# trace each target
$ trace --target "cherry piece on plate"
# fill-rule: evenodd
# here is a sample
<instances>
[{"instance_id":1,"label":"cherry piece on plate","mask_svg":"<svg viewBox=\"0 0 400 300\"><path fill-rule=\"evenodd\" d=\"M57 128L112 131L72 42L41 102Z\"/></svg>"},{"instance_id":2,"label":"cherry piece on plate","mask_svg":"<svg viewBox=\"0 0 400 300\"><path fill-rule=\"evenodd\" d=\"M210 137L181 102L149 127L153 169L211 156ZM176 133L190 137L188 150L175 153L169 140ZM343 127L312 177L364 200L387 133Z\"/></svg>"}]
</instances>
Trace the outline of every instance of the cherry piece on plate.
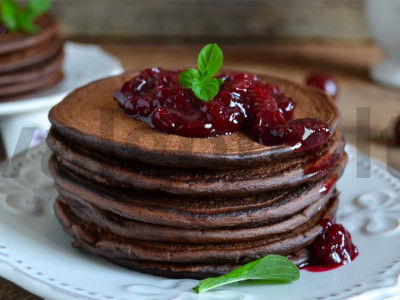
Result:
<instances>
[{"instance_id":1,"label":"cherry piece on plate","mask_svg":"<svg viewBox=\"0 0 400 300\"><path fill-rule=\"evenodd\" d=\"M358 249L352 242L351 236L341 224L336 224L329 219L324 219L321 221L322 231L318 238L310 245L311 257L310 261L311 265L326 266L331 266L347 264L356 258L358 254Z\"/></svg>"},{"instance_id":2,"label":"cherry piece on plate","mask_svg":"<svg viewBox=\"0 0 400 300\"><path fill-rule=\"evenodd\" d=\"M329 75L325 73L312 73L307 76L306 83L308 85L314 87L323 91L327 93L328 95L334 99L337 97L339 88L337 82Z\"/></svg>"}]
</instances>

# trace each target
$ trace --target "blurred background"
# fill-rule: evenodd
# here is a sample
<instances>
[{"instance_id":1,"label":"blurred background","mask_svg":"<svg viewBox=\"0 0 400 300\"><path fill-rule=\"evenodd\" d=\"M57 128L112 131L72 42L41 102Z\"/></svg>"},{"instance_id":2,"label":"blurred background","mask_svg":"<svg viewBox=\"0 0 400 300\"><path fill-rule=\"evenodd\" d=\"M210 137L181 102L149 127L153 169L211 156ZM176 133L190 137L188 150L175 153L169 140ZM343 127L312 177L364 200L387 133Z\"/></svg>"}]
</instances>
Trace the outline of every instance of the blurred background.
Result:
<instances>
[{"instance_id":1,"label":"blurred background","mask_svg":"<svg viewBox=\"0 0 400 300\"><path fill-rule=\"evenodd\" d=\"M101 39L140 41L165 41L169 42L184 41L196 42L214 40L218 42L236 43L247 42L267 42L287 40L314 41L330 43L362 43L370 41L370 35L366 25L363 0L222 0L216 1L208 0L54 0L52 11L60 18L62 25L62 31L65 37L87 37Z\"/></svg>"},{"instance_id":2,"label":"blurred background","mask_svg":"<svg viewBox=\"0 0 400 300\"><path fill-rule=\"evenodd\" d=\"M393 123L400 111L400 94L398 90L376 84L370 78L370 70L382 61L384 55L380 47L374 44L369 24L372 19L367 17L368 5L378 21L394 22L386 15L392 10L389 4L400 6L399 0L202 0L53 0L51 11L60 21L62 39L83 44L97 44L120 61L125 70L140 69L151 67L182 68L195 65L198 52L205 43L218 42L223 49L225 58L224 67L263 73L271 73L304 83L307 75L313 72L325 72L337 80L339 87L338 105L342 114L342 126L350 142L363 144L363 152L377 152L376 157L386 161L386 138L391 139ZM11 113L0 119L5 147L11 157L21 128L16 117L26 120L26 111L22 113ZM34 116L29 116L30 122L24 122L25 126L41 129L35 134L41 142L48 128L47 113L54 101ZM370 114L361 118L358 113L367 111L358 108L368 108ZM89 62L78 65L80 71L87 69ZM396 31L400 26L383 24L388 31L391 25ZM365 132L365 139L357 138L357 133ZM4 148L0 147L0 156L5 154ZM376 141L370 150L371 138ZM387 10L380 12L380 6ZM400 70L398 77L400 87ZM27 1L18 1L23 4Z\"/></svg>"}]
</instances>

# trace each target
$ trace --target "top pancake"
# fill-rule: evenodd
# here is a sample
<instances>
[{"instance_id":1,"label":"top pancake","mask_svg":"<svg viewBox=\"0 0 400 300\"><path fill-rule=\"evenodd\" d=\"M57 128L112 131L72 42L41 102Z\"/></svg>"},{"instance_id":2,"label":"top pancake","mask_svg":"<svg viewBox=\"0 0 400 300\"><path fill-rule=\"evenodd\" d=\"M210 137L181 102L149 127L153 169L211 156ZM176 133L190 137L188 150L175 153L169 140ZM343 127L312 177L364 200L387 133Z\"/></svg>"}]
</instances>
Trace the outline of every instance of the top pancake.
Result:
<instances>
[{"instance_id":1,"label":"top pancake","mask_svg":"<svg viewBox=\"0 0 400 300\"><path fill-rule=\"evenodd\" d=\"M74 91L50 111L49 118L57 132L81 146L125 159L137 159L154 164L166 165L178 167L206 167L210 168L227 167L233 168L251 166L274 159L296 155L291 147L282 145L271 147L262 145L252 140L244 133L240 132L227 136L222 136L206 139L182 137L177 135L167 134L152 128L147 124L125 115L119 110L117 102L113 98L113 94L126 81L138 74L131 72L94 82ZM268 75L261 75L260 79L280 86L287 96L292 97L297 101L297 107L294 114L295 119L308 117L318 119L327 123L333 135L339 122L339 116L337 108L330 98L324 93L312 88L297 84L291 81Z\"/></svg>"},{"instance_id":2,"label":"top pancake","mask_svg":"<svg viewBox=\"0 0 400 300\"><path fill-rule=\"evenodd\" d=\"M7 34L3 36L0 36L0 55L5 54L16 51L20 51L30 47L36 46L48 40L57 33L59 28L59 24L55 17L48 13L47 13L39 17L34 23L42 29L38 34L21 33L17 33Z\"/></svg>"}]
</instances>

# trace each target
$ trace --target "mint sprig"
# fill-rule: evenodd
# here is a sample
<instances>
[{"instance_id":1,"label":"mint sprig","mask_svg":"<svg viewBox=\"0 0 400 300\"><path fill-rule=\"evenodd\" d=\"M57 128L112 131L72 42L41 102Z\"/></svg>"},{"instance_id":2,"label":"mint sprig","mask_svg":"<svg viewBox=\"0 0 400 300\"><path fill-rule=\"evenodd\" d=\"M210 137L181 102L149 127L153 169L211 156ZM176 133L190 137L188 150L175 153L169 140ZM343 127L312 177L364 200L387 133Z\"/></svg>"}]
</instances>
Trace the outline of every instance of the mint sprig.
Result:
<instances>
[{"instance_id":1,"label":"mint sprig","mask_svg":"<svg viewBox=\"0 0 400 300\"><path fill-rule=\"evenodd\" d=\"M47 11L51 5L51 0L29 0L25 8L21 8L15 0L0 0L0 22L5 26L8 31L13 32L22 31L30 33L38 33L40 30L40 28L34 24L35 19Z\"/></svg>"},{"instance_id":2,"label":"mint sprig","mask_svg":"<svg viewBox=\"0 0 400 300\"><path fill-rule=\"evenodd\" d=\"M218 277L201 280L197 286L193 288L199 294L218 287L232 283L247 280L268 280L276 282L288 283L295 280L299 279L300 275L300 272L296 265L291 262L290 260L283 256L271 254L242 266L227 274Z\"/></svg>"},{"instance_id":3,"label":"mint sprig","mask_svg":"<svg viewBox=\"0 0 400 300\"><path fill-rule=\"evenodd\" d=\"M213 78L219 71L223 63L223 54L221 49L216 43L212 43L203 47L198 56L198 70L194 69L194 68L186 70L179 75L179 82L183 87L191 89L198 98L204 101L209 101L214 98L217 94L222 81L218 78Z\"/></svg>"}]
</instances>

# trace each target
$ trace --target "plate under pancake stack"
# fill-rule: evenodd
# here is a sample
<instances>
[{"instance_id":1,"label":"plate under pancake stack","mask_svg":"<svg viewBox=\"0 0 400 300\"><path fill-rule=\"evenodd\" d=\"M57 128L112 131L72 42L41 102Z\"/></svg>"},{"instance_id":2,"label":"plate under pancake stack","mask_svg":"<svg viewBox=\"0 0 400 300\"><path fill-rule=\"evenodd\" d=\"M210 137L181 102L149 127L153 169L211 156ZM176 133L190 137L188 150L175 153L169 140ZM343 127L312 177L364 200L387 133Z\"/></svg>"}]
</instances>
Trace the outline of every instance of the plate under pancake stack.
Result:
<instances>
[{"instance_id":1,"label":"plate under pancake stack","mask_svg":"<svg viewBox=\"0 0 400 300\"><path fill-rule=\"evenodd\" d=\"M338 193L334 184L342 173L347 160L343 138L338 128L339 118L337 109L327 95L316 90L270 76L259 76L262 80L279 85L286 95L294 98L298 102L294 118L317 118L327 123L332 133L328 142L314 154L297 153L288 146L266 147L253 141L243 133L206 139L196 139L164 134L144 123L123 115L113 97L113 92L134 75L130 73L95 82L75 91L52 109L49 116L52 126L47 142L53 153L49 166L60 194L54 206L56 213L65 230L75 238L74 246L135 270L164 276L201 278L226 273L240 265L271 253L284 255L299 265L309 259L307 247L317 236L321 229L319 224L322 218L335 218L338 202Z\"/></svg>"},{"instance_id":2,"label":"plate under pancake stack","mask_svg":"<svg viewBox=\"0 0 400 300\"><path fill-rule=\"evenodd\" d=\"M52 87L62 79L62 70L61 66L63 57L62 42L59 35L59 25L56 19L50 14L46 13L34 22L42 29L38 34L18 33L8 33L0 37L0 102L12 100L25 96L30 93L40 91Z\"/></svg>"}]
</instances>

